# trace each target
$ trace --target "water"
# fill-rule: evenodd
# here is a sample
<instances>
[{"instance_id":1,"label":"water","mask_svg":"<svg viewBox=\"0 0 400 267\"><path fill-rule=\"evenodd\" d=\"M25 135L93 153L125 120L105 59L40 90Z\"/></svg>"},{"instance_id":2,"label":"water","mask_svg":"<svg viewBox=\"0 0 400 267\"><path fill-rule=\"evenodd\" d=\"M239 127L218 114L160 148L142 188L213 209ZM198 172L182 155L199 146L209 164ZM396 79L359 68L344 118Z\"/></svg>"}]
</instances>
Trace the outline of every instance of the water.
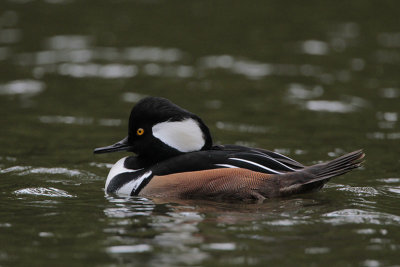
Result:
<instances>
[{"instance_id":1,"label":"water","mask_svg":"<svg viewBox=\"0 0 400 267\"><path fill-rule=\"evenodd\" d=\"M399 174L400 114L400 28L398 22L399 3L395 1L349 1L344 4L322 1L299 3L283 1L167 1L98 1L94 4L71 0L9 0L0 2L0 178L0 266L99 266L142 265L165 266L200 265L207 266L246 265L321 265L392 266L400 264L400 178ZM105 196L103 189L108 170L124 153L94 156L92 148L111 144L126 136L128 114L133 104L146 95L164 96L201 116L211 129L216 143L233 143L270 149L286 154L308 165L363 147L368 155L362 169L334 179L321 192L256 203L236 203L204 201L183 201Z\"/></svg>"}]
</instances>

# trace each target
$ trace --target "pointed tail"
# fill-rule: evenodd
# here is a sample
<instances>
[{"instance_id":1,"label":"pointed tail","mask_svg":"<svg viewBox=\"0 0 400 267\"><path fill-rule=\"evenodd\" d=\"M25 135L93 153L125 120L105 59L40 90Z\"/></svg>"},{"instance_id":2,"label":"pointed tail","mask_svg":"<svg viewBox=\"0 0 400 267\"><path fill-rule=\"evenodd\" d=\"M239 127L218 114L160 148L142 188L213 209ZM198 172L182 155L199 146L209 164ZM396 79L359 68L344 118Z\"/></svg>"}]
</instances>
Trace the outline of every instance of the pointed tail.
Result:
<instances>
[{"instance_id":1,"label":"pointed tail","mask_svg":"<svg viewBox=\"0 0 400 267\"><path fill-rule=\"evenodd\" d=\"M341 175L361 166L365 155L362 150L357 150L327 162L310 166L296 172L292 172L284 174L285 178L283 180L281 176L280 195L284 196L296 193L304 193L312 191L319 190L330 178Z\"/></svg>"}]
</instances>

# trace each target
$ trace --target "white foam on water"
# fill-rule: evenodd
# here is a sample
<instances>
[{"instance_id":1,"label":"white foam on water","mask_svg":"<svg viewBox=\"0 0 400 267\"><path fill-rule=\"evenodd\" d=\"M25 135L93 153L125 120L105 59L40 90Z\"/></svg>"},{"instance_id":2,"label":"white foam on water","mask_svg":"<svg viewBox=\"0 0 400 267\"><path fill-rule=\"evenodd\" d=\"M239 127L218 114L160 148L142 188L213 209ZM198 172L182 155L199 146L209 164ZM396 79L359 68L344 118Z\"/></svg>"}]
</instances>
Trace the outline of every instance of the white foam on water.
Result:
<instances>
[{"instance_id":1,"label":"white foam on water","mask_svg":"<svg viewBox=\"0 0 400 267\"><path fill-rule=\"evenodd\" d=\"M45 85L43 82L35 80L27 79L23 80L16 80L3 84L0 85L0 95L35 95L41 92L45 89Z\"/></svg>"},{"instance_id":2,"label":"white foam on water","mask_svg":"<svg viewBox=\"0 0 400 267\"><path fill-rule=\"evenodd\" d=\"M228 251L235 250L236 248L236 244L234 243L211 243L207 245L206 244L206 248L213 250L217 250Z\"/></svg>"},{"instance_id":3,"label":"white foam on water","mask_svg":"<svg viewBox=\"0 0 400 267\"><path fill-rule=\"evenodd\" d=\"M344 210L339 210L322 215L324 222L336 225L353 223L354 224L365 224L386 225L398 225L400 222L400 216L392 214L379 212L370 211L366 211L358 209L342 209Z\"/></svg>"},{"instance_id":4,"label":"white foam on water","mask_svg":"<svg viewBox=\"0 0 400 267\"><path fill-rule=\"evenodd\" d=\"M122 253L140 253L147 252L152 250L152 248L150 245L144 244L141 244L137 245L130 245L112 246L107 248L106 251L109 253L117 254Z\"/></svg>"},{"instance_id":5,"label":"white foam on water","mask_svg":"<svg viewBox=\"0 0 400 267\"><path fill-rule=\"evenodd\" d=\"M70 194L66 191L62 190L52 187L44 188L46 187L37 187L33 188L27 188L21 189L14 191L14 194L19 195L32 195L39 196L58 197L67 197L71 198L76 196Z\"/></svg>"}]
</instances>

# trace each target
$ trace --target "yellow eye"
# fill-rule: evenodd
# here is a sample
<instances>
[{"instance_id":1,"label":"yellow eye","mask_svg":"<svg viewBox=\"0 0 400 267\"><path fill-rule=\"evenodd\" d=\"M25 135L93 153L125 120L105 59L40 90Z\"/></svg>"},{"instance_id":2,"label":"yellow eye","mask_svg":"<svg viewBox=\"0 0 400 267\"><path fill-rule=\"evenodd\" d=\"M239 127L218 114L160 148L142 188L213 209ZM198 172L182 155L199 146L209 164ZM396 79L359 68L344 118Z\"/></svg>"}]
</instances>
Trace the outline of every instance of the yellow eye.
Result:
<instances>
[{"instance_id":1,"label":"yellow eye","mask_svg":"<svg viewBox=\"0 0 400 267\"><path fill-rule=\"evenodd\" d=\"M143 128L139 128L138 130L137 128L137 135L140 136L144 134L144 129Z\"/></svg>"}]
</instances>

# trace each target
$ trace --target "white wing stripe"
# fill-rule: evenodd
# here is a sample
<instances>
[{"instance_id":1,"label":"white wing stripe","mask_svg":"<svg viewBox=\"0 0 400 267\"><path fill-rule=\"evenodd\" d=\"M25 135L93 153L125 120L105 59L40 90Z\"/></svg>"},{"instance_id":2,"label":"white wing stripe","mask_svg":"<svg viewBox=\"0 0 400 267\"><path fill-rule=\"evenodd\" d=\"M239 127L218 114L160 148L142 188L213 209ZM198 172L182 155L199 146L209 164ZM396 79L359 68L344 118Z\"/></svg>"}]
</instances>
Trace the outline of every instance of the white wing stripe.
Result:
<instances>
[{"instance_id":1,"label":"white wing stripe","mask_svg":"<svg viewBox=\"0 0 400 267\"><path fill-rule=\"evenodd\" d=\"M257 163L251 161L238 158L230 158L228 159L235 160L245 162L261 168L277 174L281 174L281 173L275 170L269 168Z\"/></svg>"},{"instance_id":2,"label":"white wing stripe","mask_svg":"<svg viewBox=\"0 0 400 267\"><path fill-rule=\"evenodd\" d=\"M297 171L297 170L290 167L285 164L284 164L281 162L268 155L267 155L260 153L258 154L261 156L267 158L275 162L280 165L285 167L293 171ZM256 150L255 152L257 152Z\"/></svg>"},{"instance_id":3,"label":"white wing stripe","mask_svg":"<svg viewBox=\"0 0 400 267\"><path fill-rule=\"evenodd\" d=\"M293 163L298 163L298 162L284 155L277 152L271 152L273 153L280 156L281 157L290 161L295 162ZM255 150L251 150L251 151L260 153L261 154L266 155L263 153ZM270 157L269 155L268 157Z\"/></svg>"},{"instance_id":4,"label":"white wing stripe","mask_svg":"<svg viewBox=\"0 0 400 267\"><path fill-rule=\"evenodd\" d=\"M215 164L213 165L227 168L240 168L238 167L233 165L225 164Z\"/></svg>"}]
</instances>

